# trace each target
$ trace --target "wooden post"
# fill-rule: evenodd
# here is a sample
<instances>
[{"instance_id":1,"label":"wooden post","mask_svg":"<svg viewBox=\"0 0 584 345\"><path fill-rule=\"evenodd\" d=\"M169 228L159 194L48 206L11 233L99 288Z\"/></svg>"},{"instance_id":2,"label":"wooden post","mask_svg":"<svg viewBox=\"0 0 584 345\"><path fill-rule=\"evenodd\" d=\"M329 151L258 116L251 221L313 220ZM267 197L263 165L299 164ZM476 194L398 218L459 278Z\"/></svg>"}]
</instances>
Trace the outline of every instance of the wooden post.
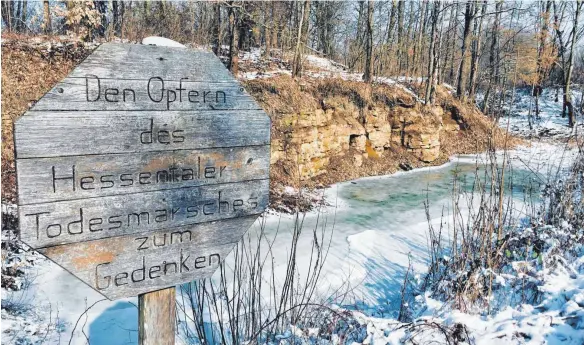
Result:
<instances>
[{"instance_id":1,"label":"wooden post","mask_svg":"<svg viewBox=\"0 0 584 345\"><path fill-rule=\"evenodd\" d=\"M176 308L175 287L171 287L166 289L160 290L139 295L139 345L175 345L175 334L176 324L175 326Z\"/></svg>"}]
</instances>

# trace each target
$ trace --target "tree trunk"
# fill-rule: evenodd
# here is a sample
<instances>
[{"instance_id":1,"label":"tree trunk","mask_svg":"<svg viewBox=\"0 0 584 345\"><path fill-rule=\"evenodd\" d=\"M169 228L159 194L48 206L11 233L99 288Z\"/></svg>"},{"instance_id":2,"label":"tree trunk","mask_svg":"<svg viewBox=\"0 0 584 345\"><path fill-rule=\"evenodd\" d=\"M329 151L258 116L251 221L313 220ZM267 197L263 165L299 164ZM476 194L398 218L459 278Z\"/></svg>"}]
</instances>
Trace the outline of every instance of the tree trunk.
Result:
<instances>
[{"instance_id":1,"label":"tree trunk","mask_svg":"<svg viewBox=\"0 0 584 345\"><path fill-rule=\"evenodd\" d=\"M543 65L543 60L547 55L548 38L549 30L549 22L551 7L551 0L547 0L546 4L542 13L542 25L541 30L539 34L539 42L537 62L537 75L536 86L534 90L535 104L535 112L536 118L539 118L540 111L539 106L539 98L543 89L543 80L547 71L548 67Z\"/></svg>"},{"instance_id":2,"label":"tree trunk","mask_svg":"<svg viewBox=\"0 0 584 345\"><path fill-rule=\"evenodd\" d=\"M326 2L314 1L314 9L316 21L316 49L319 51L324 52L325 48L326 32L325 21L326 23L326 18L325 10Z\"/></svg>"},{"instance_id":3,"label":"tree trunk","mask_svg":"<svg viewBox=\"0 0 584 345\"><path fill-rule=\"evenodd\" d=\"M238 70L238 30L236 26L237 19L235 11L236 11L232 1L228 2L229 8L229 36L230 48L229 53L228 68L233 75L237 76Z\"/></svg>"},{"instance_id":4,"label":"tree trunk","mask_svg":"<svg viewBox=\"0 0 584 345\"><path fill-rule=\"evenodd\" d=\"M121 1L119 6L120 14L119 13L120 21L120 30L119 34L121 39L125 38L124 37L124 31L125 13L126 9L125 6L125 2L123 1ZM131 12L131 7L130 10Z\"/></svg>"},{"instance_id":5,"label":"tree trunk","mask_svg":"<svg viewBox=\"0 0 584 345\"><path fill-rule=\"evenodd\" d=\"M298 25L298 32L295 53L293 64L292 75L293 77L297 77L301 76L302 68L302 57L304 45L306 44L307 35L308 27L308 21L310 10L310 0L305 0L302 9L302 13Z\"/></svg>"},{"instance_id":6,"label":"tree trunk","mask_svg":"<svg viewBox=\"0 0 584 345\"><path fill-rule=\"evenodd\" d=\"M326 1L318 1L313 4L315 4L317 29L318 33L317 38L318 45L317 46L319 51L320 51L326 56L330 58L333 54L333 49L334 45L332 41L333 26L332 19L333 21L334 9L335 3Z\"/></svg>"},{"instance_id":7,"label":"tree trunk","mask_svg":"<svg viewBox=\"0 0 584 345\"><path fill-rule=\"evenodd\" d=\"M246 3L242 2L243 7L242 12L238 12L237 24L238 34L238 50L246 50L249 46L249 34L250 28L248 20L246 15L239 15L247 13L247 9L245 7Z\"/></svg>"},{"instance_id":8,"label":"tree trunk","mask_svg":"<svg viewBox=\"0 0 584 345\"><path fill-rule=\"evenodd\" d=\"M333 58L336 52L334 48L335 46L333 41L334 37L334 28L333 17L335 13L335 8L332 6L337 3L327 2L327 11L326 32L326 36L325 40L326 44L326 48L325 53L329 59Z\"/></svg>"},{"instance_id":9,"label":"tree trunk","mask_svg":"<svg viewBox=\"0 0 584 345\"><path fill-rule=\"evenodd\" d=\"M423 0L420 8L422 12L421 17L419 24L419 28L417 34L416 42L414 46L413 61L413 68L412 73L414 77L418 76L419 66L423 63L422 59L423 43L423 39L426 29L426 18L429 5L429 0Z\"/></svg>"},{"instance_id":10,"label":"tree trunk","mask_svg":"<svg viewBox=\"0 0 584 345\"><path fill-rule=\"evenodd\" d=\"M120 29L119 6L118 0L113 0L112 3L112 17L114 31L114 35L118 35L119 36Z\"/></svg>"},{"instance_id":11,"label":"tree trunk","mask_svg":"<svg viewBox=\"0 0 584 345\"><path fill-rule=\"evenodd\" d=\"M581 95L580 104L580 108L581 116L583 112L584 114L584 88L581 88Z\"/></svg>"},{"instance_id":12,"label":"tree trunk","mask_svg":"<svg viewBox=\"0 0 584 345\"><path fill-rule=\"evenodd\" d=\"M402 70L404 45L403 30L404 13L405 7L405 1L398 1L398 8L397 19L398 23L397 30L397 57L400 74Z\"/></svg>"},{"instance_id":13,"label":"tree trunk","mask_svg":"<svg viewBox=\"0 0 584 345\"><path fill-rule=\"evenodd\" d=\"M447 68L447 64L450 60L451 64L451 68L453 68L452 62L454 58L454 51L450 47L452 46L451 42L455 40L453 38L454 34L453 30L454 24L455 6L451 4L449 14L449 18L445 43L446 45L445 56L442 62L441 75L440 79L445 80L447 76L446 74ZM452 79L448 79L448 82L452 83Z\"/></svg>"},{"instance_id":14,"label":"tree trunk","mask_svg":"<svg viewBox=\"0 0 584 345\"><path fill-rule=\"evenodd\" d=\"M495 9L495 16L493 24L492 35L489 58L489 65L490 69L489 84L485 95L483 107L483 113L487 114L489 109L488 106L492 92L493 87L499 84L500 77L499 76L499 58L498 45L500 13L502 8L502 1L497 1Z\"/></svg>"},{"instance_id":15,"label":"tree trunk","mask_svg":"<svg viewBox=\"0 0 584 345\"><path fill-rule=\"evenodd\" d=\"M17 32L21 31L22 26L21 17L23 1L14 1L16 5L16 11L14 15L14 28Z\"/></svg>"},{"instance_id":16,"label":"tree trunk","mask_svg":"<svg viewBox=\"0 0 584 345\"><path fill-rule=\"evenodd\" d=\"M358 1L358 5L357 10L358 14L357 21L357 30L355 43L351 45L350 55L350 59L348 65L348 66L351 71L355 68L358 63L360 59L364 40L363 25L365 14L364 5L364 1Z\"/></svg>"},{"instance_id":17,"label":"tree trunk","mask_svg":"<svg viewBox=\"0 0 584 345\"><path fill-rule=\"evenodd\" d=\"M455 2L454 7L453 30L453 33L452 31L453 36L451 44L451 50L452 54L450 62L450 68L449 77L448 79L450 83L454 84L455 80L455 71L454 64L456 57L456 39L458 32L458 14L460 2Z\"/></svg>"},{"instance_id":18,"label":"tree trunk","mask_svg":"<svg viewBox=\"0 0 584 345\"><path fill-rule=\"evenodd\" d=\"M269 10L265 6L264 22L265 28L265 45L264 56L270 56L270 52L272 40L272 36L275 29L273 25L274 21L274 2L269 3ZM268 14L271 10L271 13L268 20ZM268 6L266 2L266 6Z\"/></svg>"},{"instance_id":19,"label":"tree trunk","mask_svg":"<svg viewBox=\"0 0 584 345\"><path fill-rule=\"evenodd\" d=\"M574 17L574 21L571 34L570 55L567 62L568 63L568 67L565 79L564 92L564 104L566 107L568 112L569 126L574 127L576 122L574 108L572 103L570 86L573 68L574 60L574 49L577 38L578 22L579 17L583 3L582 0L577 0L575 4L576 7Z\"/></svg>"},{"instance_id":20,"label":"tree trunk","mask_svg":"<svg viewBox=\"0 0 584 345\"><path fill-rule=\"evenodd\" d=\"M371 83L372 79L373 63L372 54L373 56L373 13L374 9L372 0L368 0L368 6L366 34L366 54L365 67L364 71L363 80L368 83Z\"/></svg>"},{"instance_id":21,"label":"tree trunk","mask_svg":"<svg viewBox=\"0 0 584 345\"><path fill-rule=\"evenodd\" d=\"M441 3L438 1L433 2L433 8L431 16L431 25L430 46L428 60L428 77L426 81L425 104L432 104L434 101L435 88L438 71L437 67L438 63L438 32L437 28L438 24L440 8Z\"/></svg>"},{"instance_id":22,"label":"tree trunk","mask_svg":"<svg viewBox=\"0 0 584 345\"><path fill-rule=\"evenodd\" d=\"M23 32L27 32L28 30L28 28L26 24L27 16L27 7L28 5L26 0L23 0L22 3L22 9L20 19L21 31Z\"/></svg>"},{"instance_id":23,"label":"tree trunk","mask_svg":"<svg viewBox=\"0 0 584 345\"><path fill-rule=\"evenodd\" d=\"M1 16L7 31L11 31L10 22L10 17L12 2L8 1L2 1L0 2L1 10Z\"/></svg>"},{"instance_id":24,"label":"tree trunk","mask_svg":"<svg viewBox=\"0 0 584 345\"><path fill-rule=\"evenodd\" d=\"M281 24L284 20L281 20L280 16L276 14L276 3L277 2L273 1L271 2L272 8L273 27L272 34L272 38L271 47L278 47L278 40L282 33L282 28Z\"/></svg>"},{"instance_id":25,"label":"tree trunk","mask_svg":"<svg viewBox=\"0 0 584 345\"><path fill-rule=\"evenodd\" d=\"M219 56L221 51L220 31L221 25L221 7L220 3L214 3L213 6L214 17L213 18L213 28L212 32L213 36L213 51L216 56ZM231 26L231 21L230 24Z\"/></svg>"},{"instance_id":26,"label":"tree trunk","mask_svg":"<svg viewBox=\"0 0 584 345\"><path fill-rule=\"evenodd\" d=\"M553 0L554 18L554 25L556 32L556 38L558 42L558 54L561 59L562 78L562 82L565 87L566 83L566 66L567 64L565 51L567 46L564 44L561 30L560 25L561 25L560 20L558 16L559 11L557 7L557 2ZM566 103L564 98L562 113L562 117L565 117L566 113ZM565 9L566 3L560 3L562 13L561 16L563 20L563 12ZM558 97L556 92L556 103ZM559 91L556 89L557 93Z\"/></svg>"},{"instance_id":27,"label":"tree trunk","mask_svg":"<svg viewBox=\"0 0 584 345\"><path fill-rule=\"evenodd\" d=\"M469 43L470 35L470 27L474 17L474 8L472 0L468 0L466 4L464 27L463 32L463 37L461 51L461 59L459 67L457 87L457 95L459 99L466 99L466 75L465 71L466 65L466 55Z\"/></svg>"},{"instance_id":28,"label":"tree trunk","mask_svg":"<svg viewBox=\"0 0 584 345\"><path fill-rule=\"evenodd\" d=\"M393 34L393 27L395 26L396 8L397 8L396 4L396 0L392 0L392 3L390 12L388 25L387 29L387 33L386 42L388 45L392 43Z\"/></svg>"},{"instance_id":29,"label":"tree trunk","mask_svg":"<svg viewBox=\"0 0 584 345\"><path fill-rule=\"evenodd\" d=\"M44 0L43 3L43 11L44 17L43 26L43 30L45 34L50 34L52 30L51 18L50 11L49 2L48 0Z\"/></svg>"},{"instance_id":30,"label":"tree trunk","mask_svg":"<svg viewBox=\"0 0 584 345\"><path fill-rule=\"evenodd\" d=\"M481 11L481 15L477 25L476 15L478 14L478 5L475 10L475 14L474 35L475 39L473 43L470 78L470 85L469 96L470 100L474 103L475 99L475 95L477 88L477 83L478 69L479 59L481 47L482 29L483 25L483 18L485 17L487 6L487 1L485 0L482 7Z\"/></svg>"},{"instance_id":31,"label":"tree trunk","mask_svg":"<svg viewBox=\"0 0 584 345\"><path fill-rule=\"evenodd\" d=\"M405 68L406 76L409 77L410 75L410 69L412 64L413 52L411 49L412 43L412 32L414 24L415 19L414 14L414 9L415 3L411 0L409 8L409 18L405 38L406 42L404 52L405 50Z\"/></svg>"}]
</instances>

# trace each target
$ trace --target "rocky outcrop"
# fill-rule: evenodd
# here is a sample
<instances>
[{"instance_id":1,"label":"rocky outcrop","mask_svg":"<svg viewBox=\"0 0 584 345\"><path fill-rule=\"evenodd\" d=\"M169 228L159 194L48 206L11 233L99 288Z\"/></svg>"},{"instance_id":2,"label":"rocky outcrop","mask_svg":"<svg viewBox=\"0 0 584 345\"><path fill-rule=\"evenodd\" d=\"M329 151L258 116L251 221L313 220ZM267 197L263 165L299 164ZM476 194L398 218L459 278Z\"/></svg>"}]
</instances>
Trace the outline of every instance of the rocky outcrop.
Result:
<instances>
[{"instance_id":1,"label":"rocky outcrop","mask_svg":"<svg viewBox=\"0 0 584 345\"><path fill-rule=\"evenodd\" d=\"M259 102L272 119L272 149L270 177L273 191L281 190L285 185L297 188L312 188L366 176L390 174L398 170L404 170L445 163L452 154L481 152L494 143L507 143L503 133L473 105L461 103L454 97L449 89L439 86L436 90L436 106L425 106L416 95L424 92L422 84L368 84L336 78L306 78L299 80L284 76L252 80L245 82L247 91ZM284 194L273 192L271 197L277 201Z\"/></svg>"},{"instance_id":2,"label":"rocky outcrop","mask_svg":"<svg viewBox=\"0 0 584 345\"><path fill-rule=\"evenodd\" d=\"M408 150L423 162L432 162L440 156L440 133L442 129L442 108L438 107L421 110L419 107L409 108L396 107L391 109L373 108L366 111L350 111L330 108L326 110L318 109L311 112L303 112L296 114L285 114L279 117L278 121L274 124L282 135L272 140L271 164L277 164L284 160L294 162L297 166L297 176L303 181L327 172L327 167L332 157L352 154L350 158L357 167L361 166L364 160L382 158L387 150L400 146Z\"/></svg>"}]
</instances>

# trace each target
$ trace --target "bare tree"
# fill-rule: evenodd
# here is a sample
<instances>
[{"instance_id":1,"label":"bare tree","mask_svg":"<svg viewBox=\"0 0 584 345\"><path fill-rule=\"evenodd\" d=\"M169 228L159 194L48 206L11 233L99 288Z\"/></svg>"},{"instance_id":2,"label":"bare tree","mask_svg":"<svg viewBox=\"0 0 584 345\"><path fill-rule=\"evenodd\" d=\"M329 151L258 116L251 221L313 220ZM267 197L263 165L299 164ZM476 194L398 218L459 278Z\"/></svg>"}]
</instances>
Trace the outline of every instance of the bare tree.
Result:
<instances>
[{"instance_id":1,"label":"bare tree","mask_svg":"<svg viewBox=\"0 0 584 345\"><path fill-rule=\"evenodd\" d=\"M112 0L112 17L114 32L118 37L122 37L122 31L123 23L124 19L125 5L124 1L118 0Z\"/></svg>"},{"instance_id":2,"label":"bare tree","mask_svg":"<svg viewBox=\"0 0 584 345\"><path fill-rule=\"evenodd\" d=\"M417 36L414 47L413 60L413 68L412 73L415 77L417 75L419 68L423 63L422 58L422 53L424 50L423 43L424 43L423 39L425 34L426 28L426 20L427 14L429 7L430 2L427 0L423 0L423 3L419 6L421 6L421 18L418 24Z\"/></svg>"},{"instance_id":3,"label":"bare tree","mask_svg":"<svg viewBox=\"0 0 584 345\"><path fill-rule=\"evenodd\" d=\"M1 4L1 9L2 19L4 22L7 31L9 31L9 32L13 30L14 16L13 12L14 10L14 2L10 1L2 1Z\"/></svg>"},{"instance_id":4,"label":"bare tree","mask_svg":"<svg viewBox=\"0 0 584 345\"><path fill-rule=\"evenodd\" d=\"M52 26L51 23L51 16L50 12L49 1L48 0L44 0L43 3L43 16L44 14L43 29L44 33L47 34L51 33Z\"/></svg>"},{"instance_id":5,"label":"bare tree","mask_svg":"<svg viewBox=\"0 0 584 345\"><path fill-rule=\"evenodd\" d=\"M499 46L500 16L502 8L503 2L501 1L497 1L495 7L495 16L492 28L489 61L490 72L488 85L483 102L483 112L486 113L488 112L489 103L493 88L498 86L500 78L499 73Z\"/></svg>"},{"instance_id":6,"label":"bare tree","mask_svg":"<svg viewBox=\"0 0 584 345\"><path fill-rule=\"evenodd\" d=\"M22 7L20 15L20 31L26 32L28 29L27 24L26 26L27 14L28 2L25 0L23 0L22 3Z\"/></svg>"},{"instance_id":7,"label":"bare tree","mask_svg":"<svg viewBox=\"0 0 584 345\"><path fill-rule=\"evenodd\" d=\"M301 14L298 26L298 32L295 52L292 71L292 76L297 77L301 75L302 67L302 57L304 45L306 44L308 29L308 19L310 12L310 0L305 0L302 7L302 14Z\"/></svg>"},{"instance_id":8,"label":"bare tree","mask_svg":"<svg viewBox=\"0 0 584 345\"><path fill-rule=\"evenodd\" d=\"M541 14L541 29L539 33L539 43L537 61L537 69L536 84L534 88L533 96L535 97L535 111L536 117L539 117L540 112L539 105L539 97L543 89L542 84L543 84L543 80L548 71L551 66L550 55L550 45L548 41L549 31L549 24L552 1L551 0L547 0Z\"/></svg>"},{"instance_id":9,"label":"bare tree","mask_svg":"<svg viewBox=\"0 0 584 345\"><path fill-rule=\"evenodd\" d=\"M228 2L229 30L229 40L230 44L229 52L228 69L236 76L238 72L238 32L237 23L236 8L233 3L233 1Z\"/></svg>"},{"instance_id":10,"label":"bare tree","mask_svg":"<svg viewBox=\"0 0 584 345\"><path fill-rule=\"evenodd\" d=\"M457 87L457 94L458 98L463 99L466 97L466 72L465 72L467 56L466 56L469 44L470 38L470 28L475 15L474 10L474 4L472 0L467 0L464 18L464 23L462 44L461 51L461 60L459 66L458 78Z\"/></svg>"},{"instance_id":11,"label":"bare tree","mask_svg":"<svg viewBox=\"0 0 584 345\"><path fill-rule=\"evenodd\" d=\"M478 6L475 7L475 13L474 32L473 36L474 38L472 46L472 54L470 74L470 78L469 99L474 102L477 85L477 80L479 60L480 53L481 47L482 29L483 25L483 20L485 16L487 8L487 1L485 0L482 5L480 17L477 25L477 20Z\"/></svg>"},{"instance_id":12,"label":"bare tree","mask_svg":"<svg viewBox=\"0 0 584 345\"><path fill-rule=\"evenodd\" d=\"M213 24L213 48L212 48L215 55L219 56L220 55L221 47L220 35L221 25L221 7L219 3L214 3L213 6L214 17Z\"/></svg>"},{"instance_id":13,"label":"bare tree","mask_svg":"<svg viewBox=\"0 0 584 345\"><path fill-rule=\"evenodd\" d=\"M577 0L575 3L575 7L574 20L571 33L570 54L567 63L567 71L565 72L564 91L564 104L568 112L569 126L573 128L576 122L574 108L572 102L571 95L571 91L570 87L574 63L574 50L575 44L577 40L577 35L579 16L582 9L583 0Z\"/></svg>"},{"instance_id":14,"label":"bare tree","mask_svg":"<svg viewBox=\"0 0 584 345\"><path fill-rule=\"evenodd\" d=\"M448 80L454 84L455 82L455 70L454 65L456 58L456 40L458 29L458 18L457 20L460 2L454 2L452 10L453 12L451 18L453 27L448 31L452 31L452 37L450 49L453 55L450 58L450 68Z\"/></svg>"},{"instance_id":15,"label":"bare tree","mask_svg":"<svg viewBox=\"0 0 584 345\"><path fill-rule=\"evenodd\" d=\"M428 77L426 81L425 102L427 104L432 104L434 100L435 89L438 77L438 67L439 63L438 59L439 55L439 51L438 47L439 41L438 27L441 3L438 1L433 2L433 7L431 17L431 26L430 45L428 61Z\"/></svg>"},{"instance_id":16,"label":"bare tree","mask_svg":"<svg viewBox=\"0 0 584 345\"><path fill-rule=\"evenodd\" d=\"M368 0L367 22L366 35L366 50L365 69L363 77L364 81L369 83L372 81L373 61L372 54L373 56L373 15L374 9L372 0Z\"/></svg>"},{"instance_id":17,"label":"bare tree","mask_svg":"<svg viewBox=\"0 0 584 345\"><path fill-rule=\"evenodd\" d=\"M403 34L405 5L405 1L398 1L397 11L397 55L399 66L399 70L402 71L402 64L404 53L404 42Z\"/></svg>"}]
</instances>

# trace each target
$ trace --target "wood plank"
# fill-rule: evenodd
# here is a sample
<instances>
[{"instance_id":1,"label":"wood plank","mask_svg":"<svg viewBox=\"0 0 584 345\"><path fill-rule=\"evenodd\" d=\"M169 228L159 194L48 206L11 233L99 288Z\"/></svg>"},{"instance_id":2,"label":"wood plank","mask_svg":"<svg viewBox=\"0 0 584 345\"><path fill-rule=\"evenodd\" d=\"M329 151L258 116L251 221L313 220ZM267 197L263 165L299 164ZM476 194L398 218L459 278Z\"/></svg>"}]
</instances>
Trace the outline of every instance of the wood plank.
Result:
<instances>
[{"instance_id":1,"label":"wood plank","mask_svg":"<svg viewBox=\"0 0 584 345\"><path fill-rule=\"evenodd\" d=\"M66 78L55 86L36 103L33 111L63 110L89 110L93 111L100 110L222 110L230 109L237 110L259 109L260 108L241 86L235 82L231 84L227 83L191 82L187 80L163 80L153 77L142 79L123 80L117 79L104 79L97 76L87 76L83 78Z\"/></svg>"},{"instance_id":2,"label":"wood plank","mask_svg":"<svg viewBox=\"0 0 584 345\"><path fill-rule=\"evenodd\" d=\"M126 297L175 285L210 276L255 220L258 216L248 216L239 218L182 227L176 229L130 235L71 244L40 249L41 253L68 271L73 273L91 287L110 299ZM151 267L163 265L160 272L153 272L151 279L149 272ZM144 277L138 271L132 280L132 271L145 267ZM116 283L116 275L127 271L129 276L121 275ZM167 268L165 272L164 262Z\"/></svg>"},{"instance_id":3,"label":"wood plank","mask_svg":"<svg viewBox=\"0 0 584 345\"><path fill-rule=\"evenodd\" d=\"M131 194L20 206L19 213L21 240L36 249L44 247L130 234L165 229L194 224L259 214L267 207L268 201L269 180L253 181L197 187L190 187L160 191Z\"/></svg>"},{"instance_id":4,"label":"wood plank","mask_svg":"<svg viewBox=\"0 0 584 345\"><path fill-rule=\"evenodd\" d=\"M214 82L231 82L235 79L224 66L220 59L210 52L200 51L190 49L128 44L108 43L100 46L89 56L68 77L84 77L88 75L96 75L102 78L141 79L145 76L160 76L170 80L179 80L186 77L193 81Z\"/></svg>"},{"instance_id":5,"label":"wood plank","mask_svg":"<svg viewBox=\"0 0 584 345\"><path fill-rule=\"evenodd\" d=\"M160 151L178 149L196 149L239 146L266 145L270 144L270 118L262 111L198 111L110 112L106 111L86 112L33 112L31 116L22 116L15 122L15 134L16 158L50 157L95 154Z\"/></svg>"},{"instance_id":6,"label":"wood plank","mask_svg":"<svg viewBox=\"0 0 584 345\"><path fill-rule=\"evenodd\" d=\"M269 193L270 119L213 53L176 48L107 43L102 45L14 124L15 152L19 193L19 218L21 239L110 299L133 296L167 288L197 279L210 277L255 220L267 208ZM173 315L171 289L142 296L140 339L158 344L164 342L152 325L169 322ZM149 295L155 301L166 295L165 302L148 307ZM161 310L166 320L151 321Z\"/></svg>"},{"instance_id":7,"label":"wood plank","mask_svg":"<svg viewBox=\"0 0 584 345\"><path fill-rule=\"evenodd\" d=\"M269 162L270 150L269 146L254 146L217 149L187 150L100 155L21 159L17 160L19 202L23 205L132 193L224 183L230 183L258 179L269 178Z\"/></svg>"},{"instance_id":8,"label":"wood plank","mask_svg":"<svg viewBox=\"0 0 584 345\"><path fill-rule=\"evenodd\" d=\"M139 307L138 330L139 345L175 345L176 319L176 290L174 286L169 288L155 291L139 295L138 300Z\"/></svg>"}]
</instances>

